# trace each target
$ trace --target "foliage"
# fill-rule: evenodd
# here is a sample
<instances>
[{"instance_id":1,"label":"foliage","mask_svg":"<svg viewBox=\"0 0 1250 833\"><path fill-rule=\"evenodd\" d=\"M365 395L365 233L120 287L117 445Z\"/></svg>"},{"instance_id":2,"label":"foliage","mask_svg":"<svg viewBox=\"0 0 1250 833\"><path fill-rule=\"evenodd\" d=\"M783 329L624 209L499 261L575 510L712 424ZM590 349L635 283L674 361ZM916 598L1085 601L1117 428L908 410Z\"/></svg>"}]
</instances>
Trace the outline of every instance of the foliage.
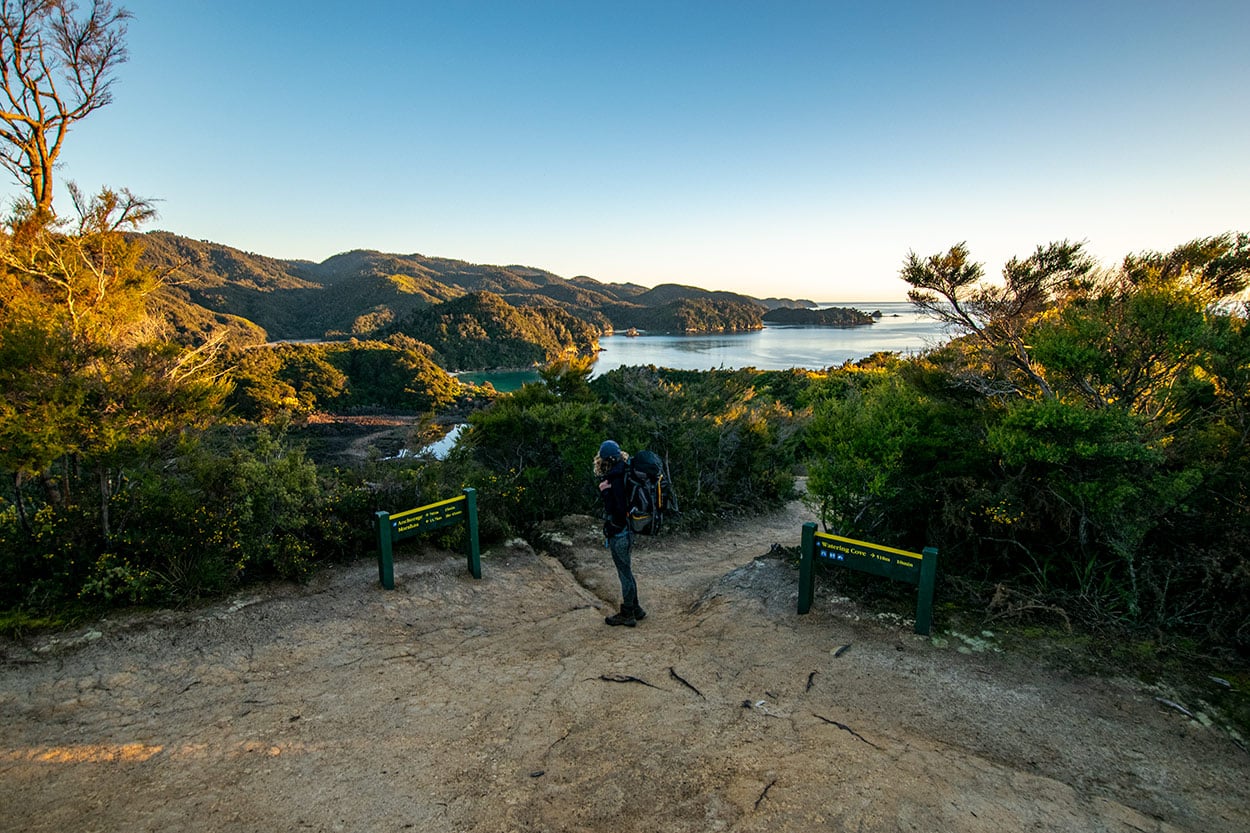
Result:
<instances>
[{"instance_id":1,"label":"foliage","mask_svg":"<svg viewBox=\"0 0 1250 833\"><path fill-rule=\"evenodd\" d=\"M306 578L316 560L329 560L346 555L344 524L335 514L330 498L333 493L319 482L317 469L298 448L290 448L262 429L246 446L237 443L220 450L194 442L182 448L174 466L159 473L147 470L133 488L124 491L119 514L126 524L114 545L119 555L136 568L151 570L161 591L175 600L219 591L245 578Z\"/></svg>"},{"instance_id":2,"label":"foliage","mask_svg":"<svg viewBox=\"0 0 1250 833\"><path fill-rule=\"evenodd\" d=\"M559 307L515 307L491 292L474 292L466 296L415 311L392 327L392 332L401 333L431 346L434 352L433 357L442 367L460 370L527 367L569 357L594 353L600 331L592 325Z\"/></svg>"},{"instance_id":3,"label":"foliage","mask_svg":"<svg viewBox=\"0 0 1250 833\"><path fill-rule=\"evenodd\" d=\"M962 245L924 260L910 253L902 270L915 302L961 328L965 336L921 359L865 377L831 373L830 383L807 390L814 414L804 442L811 451L809 491L827 525L908 546L938 545L946 575L1008 585L1036 595L1038 608L1105 622L1184 633L1222 644L1250 646L1250 572L1247 497L1250 493L1250 358L1245 305L1236 301L1250 273L1250 243L1245 235L1223 235L1186 244L1169 253L1130 256L1117 269L1097 270L1076 244L1053 244L1005 267L1002 285L987 285Z\"/></svg>"},{"instance_id":4,"label":"foliage","mask_svg":"<svg viewBox=\"0 0 1250 833\"><path fill-rule=\"evenodd\" d=\"M109 500L114 523L108 537L100 533L95 504L43 503L32 507L28 529L19 522L12 502L0 514L0 578L5 606L44 611L67 605L167 604L222 592L244 581L275 577L299 579L307 577L315 564L355 554L365 544L357 517L368 513L361 505L359 486L322 476L302 452L263 430L249 437L203 441L189 437L169 453L132 465L122 487Z\"/></svg>"},{"instance_id":5,"label":"foliage","mask_svg":"<svg viewBox=\"0 0 1250 833\"><path fill-rule=\"evenodd\" d=\"M669 462L673 487L687 527L701 528L724 516L757 512L776 506L792 495L799 420L792 410L759 392L777 375L748 369L700 372L639 367L620 368L594 380L591 385L601 400L614 406L608 432L628 450L651 449Z\"/></svg>"},{"instance_id":6,"label":"foliage","mask_svg":"<svg viewBox=\"0 0 1250 833\"><path fill-rule=\"evenodd\" d=\"M563 384L557 375L544 384L529 384L512 394L499 397L491 406L470 416L470 430L461 436L460 445L477 473L480 507L502 518L511 532L535 536L542 521L572 513L591 511L597 498L590 477L590 463L606 431L607 415L599 403L589 396L572 394L576 383ZM565 396L555 392L565 386Z\"/></svg>"},{"instance_id":7,"label":"foliage","mask_svg":"<svg viewBox=\"0 0 1250 833\"><path fill-rule=\"evenodd\" d=\"M960 460L956 451L976 436L975 411L948 396L929 392L899 372L848 368L831 375L844 386L840 395L823 399L816 404L802 440L813 456L808 461L808 496L826 531L919 550L925 546L929 516L955 486L974 475L967 460Z\"/></svg>"},{"instance_id":8,"label":"foliage","mask_svg":"<svg viewBox=\"0 0 1250 833\"><path fill-rule=\"evenodd\" d=\"M237 349L264 344L268 339L266 332L248 319L235 315L214 313L201 306L182 301L169 288L171 282L166 281L149 298L149 312L162 321L168 338L171 342L189 347L215 341L230 345Z\"/></svg>"},{"instance_id":9,"label":"foliage","mask_svg":"<svg viewBox=\"0 0 1250 833\"><path fill-rule=\"evenodd\" d=\"M965 244L954 245L948 252L922 259L910 251L900 275L912 288L908 298L918 307L968 335L968 346L989 371L983 378L973 374L967 378L985 382L984 393L991 396L1025 393L1032 387L1046 397L1053 397L1045 372L1038 367L1025 341L1024 328L1066 294L1078 291L1095 268L1093 260L1083 253L1081 245L1065 241L1040 247L1024 261L1013 257L1004 267L1002 286L983 283L983 267L970 261L970 254Z\"/></svg>"},{"instance_id":10,"label":"foliage","mask_svg":"<svg viewBox=\"0 0 1250 833\"><path fill-rule=\"evenodd\" d=\"M228 356L234 388L227 402L237 416L247 419L271 422L303 418L317 410L344 411L365 408L382 408L421 412L445 408L459 396L461 386L431 360L429 347L399 333L382 342L356 340L318 344L279 344L256 347Z\"/></svg>"},{"instance_id":11,"label":"foliage","mask_svg":"<svg viewBox=\"0 0 1250 833\"><path fill-rule=\"evenodd\" d=\"M716 332L760 329L764 308L752 303L696 297L692 298L681 298L653 307L630 305L612 305L604 310L614 327L622 330L634 328L656 332Z\"/></svg>"},{"instance_id":12,"label":"foliage","mask_svg":"<svg viewBox=\"0 0 1250 833\"><path fill-rule=\"evenodd\" d=\"M763 314L763 321L781 324L829 326L844 327L870 325L876 322L872 316L853 308L832 307L821 309L810 309L798 307L778 307Z\"/></svg>"},{"instance_id":13,"label":"foliage","mask_svg":"<svg viewBox=\"0 0 1250 833\"><path fill-rule=\"evenodd\" d=\"M708 374L647 368L621 368L587 383L588 364L571 363L546 371L543 384L528 385L470 417L471 430L462 437L460 453L481 480L482 505L505 518L511 531L535 535L543 521L572 513L599 513L599 501L590 467L600 442L611 436L627 450L651 449L669 462L673 490L687 528L705 525L723 514L760 511L781 501L792 492L795 424L793 412L769 400L756 401L757 371L739 371Z\"/></svg>"},{"instance_id":14,"label":"foliage","mask_svg":"<svg viewBox=\"0 0 1250 833\"><path fill-rule=\"evenodd\" d=\"M150 218L151 206L126 191L105 190L89 201L73 190L79 217L77 227L42 226L20 212L0 240L0 383L6 394L0 405L0 468L18 477L20 513L20 482L33 479L41 483L48 501L67 500L65 470L84 458L97 464L107 533L107 500L114 482L108 470L176 429L208 420L223 394L209 367L216 345L211 343L188 349L166 340L160 321L149 315L146 302L162 277L138 265L139 245L119 230Z\"/></svg>"}]
</instances>

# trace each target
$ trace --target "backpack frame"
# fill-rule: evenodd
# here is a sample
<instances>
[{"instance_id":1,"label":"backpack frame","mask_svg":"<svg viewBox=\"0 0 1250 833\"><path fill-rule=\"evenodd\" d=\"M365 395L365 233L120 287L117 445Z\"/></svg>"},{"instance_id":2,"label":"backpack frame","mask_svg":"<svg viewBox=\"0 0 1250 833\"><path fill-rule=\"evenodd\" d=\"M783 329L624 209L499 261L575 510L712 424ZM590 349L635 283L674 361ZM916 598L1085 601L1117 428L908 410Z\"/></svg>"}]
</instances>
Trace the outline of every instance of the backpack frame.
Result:
<instances>
[{"instance_id":1,"label":"backpack frame","mask_svg":"<svg viewBox=\"0 0 1250 833\"><path fill-rule=\"evenodd\" d=\"M667 487L663 461L653 452L644 449L629 460L626 473L626 482L629 488L627 518L629 528L634 534L655 535L661 531L664 512L667 507L666 494Z\"/></svg>"}]
</instances>

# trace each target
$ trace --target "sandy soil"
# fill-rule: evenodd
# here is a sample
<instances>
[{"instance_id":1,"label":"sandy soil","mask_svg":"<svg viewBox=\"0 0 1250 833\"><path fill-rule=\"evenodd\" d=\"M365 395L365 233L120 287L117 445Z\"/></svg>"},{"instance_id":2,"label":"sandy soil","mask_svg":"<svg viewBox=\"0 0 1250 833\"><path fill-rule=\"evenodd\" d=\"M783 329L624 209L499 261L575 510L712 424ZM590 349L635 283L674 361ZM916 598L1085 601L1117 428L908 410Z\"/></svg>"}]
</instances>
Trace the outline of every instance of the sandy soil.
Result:
<instances>
[{"instance_id":1,"label":"sandy soil","mask_svg":"<svg viewBox=\"0 0 1250 833\"><path fill-rule=\"evenodd\" d=\"M425 550L398 557L395 591L379 589L376 564L366 561L328 571L307 587L276 586L202 609L104 621L87 630L4 645L0 677L0 827L6 831L814 831L1179 831L1241 833L1250 830L1250 756L1227 735L1159 701L1159 693L1133 681L1072 676L1008 652L976 651L950 633L930 640L913 634L909 622L867 615L821 581L813 613L796 615L797 572L770 552L773 544L796 546L804 515L799 505L718 537L641 540L634 553L647 619L633 630L602 623L619 588L591 518L571 518L540 554L520 545L485 554L481 581L470 578L460 555Z\"/></svg>"}]
</instances>

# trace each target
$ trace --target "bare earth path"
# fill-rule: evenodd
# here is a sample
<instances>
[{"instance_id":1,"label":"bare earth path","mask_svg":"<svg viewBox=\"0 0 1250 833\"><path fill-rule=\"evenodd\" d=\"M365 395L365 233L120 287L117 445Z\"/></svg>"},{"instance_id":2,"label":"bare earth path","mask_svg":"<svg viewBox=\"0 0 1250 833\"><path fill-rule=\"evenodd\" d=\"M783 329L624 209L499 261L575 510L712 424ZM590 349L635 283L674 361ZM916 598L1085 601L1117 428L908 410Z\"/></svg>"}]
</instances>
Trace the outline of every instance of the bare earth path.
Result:
<instances>
[{"instance_id":1,"label":"bare earth path","mask_svg":"<svg viewBox=\"0 0 1250 833\"><path fill-rule=\"evenodd\" d=\"M1178 831L1240 833L1250 830L1250 757L1226 736L1162 705L1140 683L1066 676L1005 653L965 654L911 633L909 624L864 617L822 585L812 614L796 616L797 572L769 554L772 543L795 546L804 514L797 504L784 513L743 524L720 538L661 537L634 550L647 618L637 629L605 628L602 619L618 587L591 519L573 520L554 557L519 548L486 554L482 581L470 578L460 556L434 552L398 558L396 591L379 590L375 563L364 561L327 572L306 588L271 588L209 608L100 623L91 632L4 646L0 677L0 831L816 831Z\"/></svg>"}]
</instances>

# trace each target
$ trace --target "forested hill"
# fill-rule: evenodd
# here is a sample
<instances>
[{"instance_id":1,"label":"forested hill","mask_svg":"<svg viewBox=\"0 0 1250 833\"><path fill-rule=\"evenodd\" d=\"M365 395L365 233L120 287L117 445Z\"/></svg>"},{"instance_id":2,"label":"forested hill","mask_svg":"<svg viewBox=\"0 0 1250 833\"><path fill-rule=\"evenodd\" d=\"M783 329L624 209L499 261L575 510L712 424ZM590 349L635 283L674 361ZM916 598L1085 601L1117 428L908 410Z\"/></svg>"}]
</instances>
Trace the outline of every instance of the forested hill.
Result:
<instances>
[{"instance_id":1,"label":"forested hill","mask_svg":"<svg viewBox=\"0 0 1250 833\"><path fill-rule=\"evenodd\" d=\"M617 328L639 327L656 330L715 331L757 328L763 311L780 306L813 307L811 300L764 299L676 284L665 284L650 289L636 284L604 283L583 275L568 280L543 269L516 265L480 265L447 258L359 250L336 255L320 263L274 258L160 231L145 234L147 264L162 270L174 270L166 300L180 329L190 332L228 323L250 339L282 340L373 335L389 328L418 310L474 292L491 292L512 306L557 306L598 327L607 322Z\"/></svg>"},{"instance_id":2,"label":"forested hill","mask_svg":"<svg viewBox=\"0 0 1250 833\"><path fill-rule=\"evenodd\" d=\"M416 310L392 327L388 334L401 333L433 347L434 358L440 366L449 370L477 369L495 367L523 367L550 362L563 357L592 354L606 319L595 325L555 305L534 306L528 305L512 306L495 293L481 291L444 303Z\"/></svg>"},{"instance_id":3,"label":"forested hill","mask_svg":"<svg viewBox=\"0 0 1250 833\"><path fill-rule=\"evenodd\" d=\"M857 326L874 323L875 317L879 317L880 313L875 316L855 309L841 308L833 308L816 310L803 308L777 308L768 311L763 317L763 321L781 324L789 324L846 327Z\"/></svg>"}]
</instances>

